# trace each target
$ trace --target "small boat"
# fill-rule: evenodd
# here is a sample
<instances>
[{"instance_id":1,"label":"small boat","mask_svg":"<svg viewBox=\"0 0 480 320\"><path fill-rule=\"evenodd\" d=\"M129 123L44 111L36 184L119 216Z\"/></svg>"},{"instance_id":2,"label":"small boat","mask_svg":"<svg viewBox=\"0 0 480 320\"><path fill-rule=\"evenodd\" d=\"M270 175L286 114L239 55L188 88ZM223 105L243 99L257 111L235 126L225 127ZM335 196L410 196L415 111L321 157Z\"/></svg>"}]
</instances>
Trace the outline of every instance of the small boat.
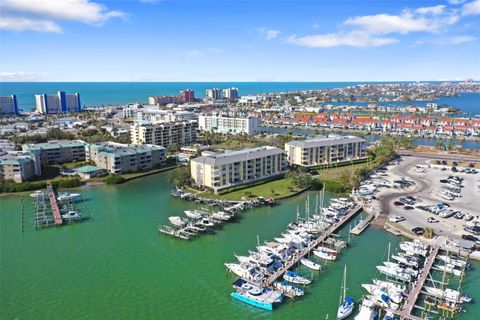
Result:
<instances>
[{"instance_id":1,"label":"small boat","mask_svg":"<svg viewBox=\"0 0 480 320\"><path fill-rule=\"evenodd\" d=\"M450 274L453 274L454 276L461 277L463 273L461 270L456 269L454 265L452 264L444 264L446 265L441 265L435 266L441 271L443 271Z\"/></svg>"},{"instance_id":2,"label":"small boat","mask_svg":"<svg viewBox=\"0 0 480 320\"><path fill-rule=\"evenodd\" d=\"M321 270L321 265L315 262L305 258L301 258L303 259L300 259L301 264L302 264L308 268L318 271Z\"/></svg>"},{"instance_id":3,"label":"small boat","mask_svg":"<svg viewBox=\"0 0 480 320\"><path fill-rule=\"evenodd\" d=\"M72 210L71 210L64 214L63 213L62 218L68 221L73 220L81 220L82 218L81 214L79 212Z\"/></svg>"},{"instance_id":4,"label":"small boat","mask_svg":"<svg viewBox=\"0 0 480 320\"><path fill-rule=\"evenodd\" d=\"M195 210L185 210L184 212L187 217L194 219L198 219L202 218L202 216L200 212Z\"/></svg>"},{"instance_id":5,"label":"small boat","mask_svg":"<svg viewBox=\"0 0 480 320\"><path fill-rule=\"evenodd\" d=\"M332 261L336 260L337 256L333 254L331 254L327 252L314 250L313 253L316 256L322 259L323 259L327 260Z\"/></svg>"},{"instance_id":6,"label":"small boat","mask_svg":"<svg viewBox=\"0 0 480 320\"><path fill-rule=\"evenodd\" d=\"M306 285L311 283L311 280L305 278L301 276L300 275L299 273L290 271L287 271L283 276L284 280L291 282L291 283L300 284Z\"/></svg>"},{"instance_id":7,"label":"small boat","mask_svg":"<svg viewBox=\"0 0 480 320\"><path fill-rule=\"evenodd\" d=\"M347 266L345 265L342 285L340 297L340 304L337 311L337 319L339 320L344 319L351 315L354 309L355 305L354 299L350 296L346 296L346 278Z\"/></svg>"},{"instance_id":8,"label":"small boat","mask_svg":"<svg viewBox=\"0 0 480 320\"><path fill-rule=\"evenodd\" d=\"M355 316L354 320L374 320L377 314L377 312L375 309L375 303L368 297L364 297L364 298L360 307L359 313Z\"/></svg>"},{"instance_id":9,"label":"small boat","mask_svg":"<svg viewBox=\"0 0 480 320\"><path fill-rule=\"evenodd\" d=\"M273 304L275 303L282 302L283 298L283 295L275 291L271 288L264 288L251 283L241 279L236 280L233 285L235 291L230 295L234 298L243 302L251 305L256 307L268 310L273 310Z\"/></svg>"},{"instance_id":10,"label":"small boat","mask_svg":"<svg viewBox=\"0 0 480 320\"><path fill-rule=\"evenodd\" d=\"M188 221L187 219L177 216L172 216L168 218L171 224L178 227L185 227L183 226L187 225Z\"/></svg>"},{"instance_id":11,"label":"small boat","mask_svg":"<svg viewBox=\"0 0 480 320\"><path fill-rule=\"evenodd\" d=\"M211 215L211 218L223 221L229 221L233 216L233 215L226 212L220 211L218 212L216 212Z\"/></svg>"},{"instance_id":12,"label":"small boat","mask_svg":"<svg viewBox=\"0 0 480 320\"><path fill-rule=\"evenodd\" d=\"M393 313L394 312L388 311L387 311L383 319L384 320L399 320L400 318Z\"/></svg>"},{"instance_id":13,"label":"small boat","mask_svg":"<svg viewBox=\"0 0 480 320\"><path fill-rule=\"evenodd\" d=\"M274 282L273 286L285 295L295 297L300 296L304 296L305 292L303 288L299 288L293 285L292 285L285 281L281 282Z\"/></svg>"},{"instance_id":14,"label":"small boat","mask_svg":"<svg viewBox=\"0 0 480 320\"><path fill-rule=\"evenodd\" d=\"M377 270L382 273L386 275L394 278L401 281L410 282L412 278L412 276L401 269L397 268L393 268L388 266L376 266Z\"/></svg>"},{"instance_id":15,"label":"small boat","mask_svg":"<svg viewBox=\"0 0 480 320\"><path fill-rule=\"evenodd\" d=\"M58 194L57 199L59 201L66 201L73 200L77 198L82 194L78 193L75 193L63 192Z\"/></svg>"},{"instance_id":16,"label":"small boat","mask_svg":"<svg viewBox=\"0 0 480 320\"><path fill-rule=\"evenodd\" d=\"M30 197L37 199L39 199L44 197L48 194L42 191L38 190L36 191L35 192L30 194Z\"/></svg>"},{"instance_id":17,"label":"small boat","mask_svg":"<svg viewBox=\"0 0 480 320\"><path fill-rule=\"evenodd\" d=\"M438 255L437 258L445 262L446 263L462 268L466 266L467 263L465 261L448 256L444 255Z\"/></svg>"},{"instance_id":18,"label":"small boat","mask_svg":"<svg viewBox=\"0 0 480 320\"><path fill-rule=\"evenodd\" d=\"M337 255L338 254L337 250L324 246L318 246L316 249L320 251L322 251L333 255Z\"/></svg>"}]
</instances>

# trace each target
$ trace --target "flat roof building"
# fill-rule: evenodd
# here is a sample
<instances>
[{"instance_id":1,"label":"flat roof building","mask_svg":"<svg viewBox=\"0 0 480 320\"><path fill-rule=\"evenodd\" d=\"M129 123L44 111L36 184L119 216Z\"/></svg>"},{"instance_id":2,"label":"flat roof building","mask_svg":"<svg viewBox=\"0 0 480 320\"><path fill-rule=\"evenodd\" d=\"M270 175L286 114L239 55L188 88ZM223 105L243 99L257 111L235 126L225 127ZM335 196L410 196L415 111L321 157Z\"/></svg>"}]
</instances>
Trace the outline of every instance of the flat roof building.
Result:
<instances>
[{"instance_id":1,"label":"flat roof building","mask_svg":"<svg viewBox=\"0 0 480 320\"><path fill-rule=\"evenodd\" d=\"M166 147L173 145L182 146L196 143L198 122L193 120L192 121L172 122L159 123L155 124L148 122L136 122L131 126L130 131L131 140L133 144L146 144L159 145Z\"/></svg>"},{"instance_id":2,"label":"flat roof building","mask_svg":"<svg viewBox=\"0 0 480 320\"><path fill-rule=\"evenodd\" d=\"M95 163L97 167L104 169L112 174L118 174L148 170L165 164L165 148L161 146L151 145L145 145L123 144L111 142L105 142L103 143L86 145L86 160Z\"/></svg>"},{"instance_id":3,"label":"flat roof building","mask_svg":"<svg viewBox=\"0 0 480 320\"><path fill-rule=\"evenodd\" d=\"M232 116L228 116L218 115L212 114L214 115L199 115L199 129L203 131L223 133L226 134L239 134L243 133L248 134L253 134L257 131L260 124L260 119L254 117Z\"/></svg>"},{"instance_id":4,"label":"flat roof building","mask_svg":"<svg viewBox=\"0 0 480 320\"><path fill-rule=\"evenodd\" d=\"M62 163L80 161L85 161L86 157L85 148L85 142L78 140L52 140L45 143L29 144L24 144L22 147L22 151L31 152L39 155L40 161L42 165L48 165L58 163Z\"/></svg>"},{"instance_id":5,"label":"flat roof building","mask_svg":"<svg viewBox=\"0 0 480 320\"><path fill-rule=\"evenodd\" d=\"M16 95L11 95L9 96L0 96L0 115L19 115L19 113L17 99Z\"/></svg>"},{"instance_id":6,"label":"flat roof building","mask_svg":"<svg viewBox=\"0 0 480 320\"><path fill-rule=\"evenodd\" d=\"M266 179L284 174L287 168L287 164L285 151L276 147L264 146L263 147L253 148L216 154L211 152L204 152L201 156L191 160L191 177L197 186L212 188L216 194L220 190L257 181Z\"/></svg>"},{"instance_id":7,"label":"flat roof building","mask_svg":"<svg viewBox=\"0 0 480 320\"><path fill-rule=\"evenodd\" d=\"M285 149L287 152L288 157L287 158L289 163L304 167L317 166L335 163L357 160L362 159L366 159L366 141L361 138L353 136L333 136L329 137L321 137L305 140L299 140L291 141L285 144Z\"/></svg>"},{"instance_id":8,"label":"flat roof building","mask_svg":"<svg viewBox=\"0 0 480 320\"><path fill-rule=\"evenodd\" d=\"M20 183L41 175L41 168L38 157L35 154L27 152L6 152L0 151L0 182L11 181L18 183Z\"/></svg>"},{"instance_id":9,"label":"flat roof building","mask_svg":"<svg viewBox=\"0 0 480 320\"><path fill-rule=\"evenodd\" d=\"M45 94L35 95L35 97L37 112L43 114L55 114L66 113L81 112L80 96L78 93L72 94L67 94L60 90L57 94Z\"/></svg>"}]
</instances>

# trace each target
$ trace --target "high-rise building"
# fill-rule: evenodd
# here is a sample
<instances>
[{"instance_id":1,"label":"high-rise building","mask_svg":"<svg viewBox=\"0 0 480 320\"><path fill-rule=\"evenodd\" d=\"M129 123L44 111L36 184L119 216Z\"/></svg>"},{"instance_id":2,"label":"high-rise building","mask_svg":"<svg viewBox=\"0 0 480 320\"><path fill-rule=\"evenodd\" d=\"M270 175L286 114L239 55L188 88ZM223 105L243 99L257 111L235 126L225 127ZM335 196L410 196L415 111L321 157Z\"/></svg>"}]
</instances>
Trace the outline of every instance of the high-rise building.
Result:
<instances>
[{"instance_id":1,"label":"high-rise building","mask_svg":"<svg viewBox=\"0 0 480 320\"><path fill-rule=\"evenodd\" d=\"M221 89L215 88L214 89L210 89L206 90L206 99L215 100L219 100L223 98L223 93Z\"/></svg>"},{"instance_id":2,"label":"high-rise building","mask_svg":"<svg viewBox=\"0 0 480 320\"><path fill-rule=\"evenodd\" d=\"M180 95L183 101L183 102L187 103L196 101L195 100L195 94L193 90L188 89L183 91L182 92L181 90Z\"/></svg>"},{"instance_id":3,"label":"high-rise building","mask_svg":"<svg viewBox=\"0 0 480 320\"><path fill-rule=\"evenodd\" d=\"M12 95L8 96L0 96L0 114L5 115L17 115L19 114L17 100L16 95Z\"/></svg>"},{"instance_id":4,"label":"high-rise building","mask_svg":"<svg viewBox=\"0 0 480 320\"><path fill-rule=\"evenodd\" d=\"M238 88L233 88L233 87L231 88L223 89L223 98L231 100L238 99Z\"/></svg>"},{"instance_id":5,"label":"high-rise building","mask_svg":"<svg viewBox=\"0 0 480 320\"><path fill-rule=\"evenodd\" d=\"M155 124L147 122L135 122L131 127L130 133L131 135L131 140L133 144L140 144L159 145L165 147L173 145L182 146L192 144L196 142L196 133L198 126L197 121L184 121L180 122L168 122Z\"/></svg>"},{"instance_id":6,"label":"high-rise building","mask_svg":"<svg viewBox=\"0 0 480 320\"><path fill-rule=\"evenodd\" d=\"M45 94L35 95L37 111L42 114L53 114L66 113L81 112L80 96L78 93L72 94L67 94L64 92L60 91L55 94Z\"/></svg>"}]
</instances>

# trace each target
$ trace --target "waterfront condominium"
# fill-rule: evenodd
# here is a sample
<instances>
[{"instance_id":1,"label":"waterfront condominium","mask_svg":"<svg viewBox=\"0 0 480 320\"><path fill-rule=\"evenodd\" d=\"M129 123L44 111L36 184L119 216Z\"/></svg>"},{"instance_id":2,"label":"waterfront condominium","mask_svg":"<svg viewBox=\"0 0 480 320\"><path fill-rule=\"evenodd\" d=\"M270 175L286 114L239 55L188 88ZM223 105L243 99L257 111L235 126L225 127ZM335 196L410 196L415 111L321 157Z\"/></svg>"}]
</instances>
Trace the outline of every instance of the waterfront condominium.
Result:
<instances>
[{"instance_id":1,"label":"waterfront condominium","mask_svg":"<svg viewBox=\"0 0 480 320\"><path fill-rule=\"evenodd\" d=\"M287 164L285 151L276 147L266 146L260 147L228 152L218 154L211 152L203 152L201 156L191 160L191 176L195 184L200 187L207 187L213 189L216 194L220 190L257 181L266 179L284 174L287 169Z\"/></svg>"},{"instance_id":2,"label":"waterfront condominium","mask_svg":"<svg viewBox=\"0 0 480 320\"><path fill-rule=\"evenodd\" d=\"M60 91L55 94L45 94L35 95L36 104L37 112L43 114L53 114L66 113L81 112L80 96L78 93L72 94L67 94L64 92Z\"/></svg>"},{"instance_id":3,"label":"waterfront condominium","mask_svg":"<svg viewBox=\"0 0 480 320\"><path fill-rule=\"evenodd\" d=\"M9 181L13 181L17 183L20 183L31 179L35 176L41 176L41 167L39 161L38 155L28 152L14 151L8 152L4 152L0 151L0 182Z\"/></svg>"},{"instance_id":4,"label":"waterfront condominium","mask_svg":"<svg viewBox=\"0 0 480 320\"><path fill-rule=\"evenodd\" d=\"M260 124L260 119L253 117L241 117L221 115L211 114L213 115L199 115L199 129L203 131L214 132L228 134L239 134L243 133L248 134L253 134L257 131Z\"/></svg>"},{"instance_id":5,"label":"waterfront condominium","mask_svg":"<svg viewBox=\"0 0 480 320\"><path fill-rule=\"evenodd\" d=\"M131 126L130 130L131 140L133 144L144 144L159 145L164 147L168 147L173 145L182 146L193 144L196 142L197 134L198 122L194 120L189 121L157 123L156 124L146 121L137 121L133 124Z\"/></svg>"},{"instance_id":6,"label":"waterfront condominium","mask_svg":"<svg viewBox=\"0 0 480 320\"><path fill-rule=\"evenodd\" d=\"M52 140L45 143L29 144L25 144L21 147L23 151L33 153L39 156L40 161L42 165L47 165L71 162L80 161L85 161L86 157L85 148L85 142L78 140Z\"/></svg>"},{"instance_id":7,"label":"waterfront condominium","mask_svg":"<svg viewBox=\"0 0 480 320\"><path fill-rule=\"evenodd\" d=\"M0 115L18 115L19 113L18 108L17 99L16 95L12 95L8 96L0 96Z\"/></svg>"},{"instance_id":8,"label":"waterfront condominium","mask_svg":"<svg viewBox=\"0 0 480 320\"><path fill-rule=\"evenodd\" d=\"M288 162L295 165L306 167L317 166L350 161L364 159L366 159L366 140L353 136L332 136L327 138L322 137L305 140L299 140L291 141L285 144L285 149L287 152L288 158Z\"/></svg>"},{"instance_id":9,"label":"waterfront condominium","mask_svg":"<svg viewBox=\"0 0 480 320\"><path fill-rule=\"evenodd\" d=\"M98 167L106 170L112 174L118 174L148 170L165 164L165 148L161 146L149 145L143 145L123 144L111 142L102 142L104 143L86 145L86 160L94 163Z\"/></svg>"}]
</instances>

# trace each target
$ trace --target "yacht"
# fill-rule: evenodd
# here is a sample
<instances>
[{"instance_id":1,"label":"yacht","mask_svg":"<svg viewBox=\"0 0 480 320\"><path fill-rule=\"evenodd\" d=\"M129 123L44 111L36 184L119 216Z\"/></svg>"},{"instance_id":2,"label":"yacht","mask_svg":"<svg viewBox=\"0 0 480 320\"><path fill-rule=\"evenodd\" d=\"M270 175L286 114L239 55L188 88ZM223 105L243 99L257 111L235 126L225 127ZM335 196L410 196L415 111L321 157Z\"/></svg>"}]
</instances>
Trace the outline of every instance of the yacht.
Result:
<instances>
[{"instance_id":1,"label":"yacht","mask_svg":"<svg viewBox=\"0 0 480 320\"><path fill-rule=\"evenodd\" d=\"M202 218L202 214L199 211L195 210L185 210L184 212L187 217L194 219L200 219Z\"/></svg>"},{"instance_id":2,"label":"yacht","mask_svg":"<svg viewBox=\"0 0 480 320\"><path fill-rule=\"evenodd\" d=\"M360 307L359 313L355 316L354 320L374 320L377 314L377 312L375 309L375 303L368 297L364 297L364 298Z\"/></svg>"},{"instance_id":3,"label":"yacht","mask_svg":"<svg viewBox=\"0 0 480 320\"><path fill-rule=\"evenodd\" d=\"M436 267L441 271L443 271L450 274L453 274L454 276L461 277L463 273L461 270L455 269L455 266L452 264L447 264L443 265L437 265Z\"/></svg>"},{"instance_id":4,"label":"yacht","mask_svg":"<svg viewBox=\"0 0 480 320\"><path fill-rule=\"evenodd\" d=\"M37 199L40 199L46 196L48 194L40 190L38 190L36 191L35 192L30 194L30 197Z\"/></svg>"},{"instance_id":5,"label":"yacht","mask_svg":"<svg viewBox=\"0 0 480 320\"><path fill-rule=\"evenodd\" d=\"M381 294L386 294L389 298L390 300L396 304L399 304L403 301L403 297L401 291L396 290L395 288L391 287L389 289L375 285L376 284L362 284L362 286L367 292L373 296L377 297L383 295Z\"/></svg>"},{"instance_id":6,"label":"yacht","mask_svg":"<svg viewBox=\"0 0 480 320\"><path fill-rule=\"evenodd\" d=\"M344 319L351 315L354 309L355 305L355 303L353 297L349 296L346 295L347 290L346 285L346 278L347 266L345 265L341 291L340 300L340 304L337 311L337 319L339 320Z\"/></svg>"},{"instance_id":7,"label":"yacht","mask_svg":"<svg viewBox=\"0 0 480 320\"><path fill-rule=\"evenodd\" d=\"M443 261L448 264L454 265L454 266L462 268L466 266L467 263L465 261L451 257L444 255L438 255L437 258Z\"/></svg>"},{"instance_id":8,"label":"yacht","mask_svg":"<svg viewBox=\"0 0 480 320\"><path fill-rule=\"evenodd\" d=\"M283 298L283 295L275 291L271 288L264 288L251 283L241 279L236 280L233 285L235 291L230 295L234 298L243 302L251 305L256 307L268 310L273 310L273 304L275 303L282 302Z\"/></svg>"},{"instance_id":9,"label":"yacht","mask_svg":"<svg viewBox=\"0 0 480 320\"><path fill-rule=\"evenodd\" d=\"M321 270L321 265L315 262L305 258L301 258L303 259L300 259L300 263L307 267L308 268L318 271Z\"/></svg>"},{"instance_id":10,"label":"yacht","mask_svg":"<svg viewBox=\"0 0 480 320\"><path fill-rule=\"evenodd\" d=\"M406 287L403 285L396 283L388 281L376 279L373 279L373 283L377 286L378 286L387 290L394 290L402 294L406 294Z\"/></svg>"},{"instance_id":11,"label":"yacht","mask_svg":"<svg viewBox=\"0 0 480 320\"><path fill-rule=\"evenodd\" d=\"M71 210L64 214L63 213L62 218L68 221L73 220L81 220L82 218L81 214L79 212L72 210Z\"/></svg>"},{"instance_id":12,"label":"yacht","mask_svg":"<svg viewBox=\"0 0 480 320\"><path fill-rule=\"evenodd\" d=\"M316 256L322 259L331 261L335 261L337 257L336 255L323 251L317 250L319 251L315 250L314 249L313 254Z\"/></svg>"},{"instance_id":13,"label":"yacht","mask_svg":"<svg viewBox=\"0 0 480 320\"><path fill-rule=\"evenodd\" d=\"M317 250L325 252L333 255L337 255L338 253L338 251L334 249L324 246L317 246Z\"/></svg>"},{"instance_id":14,"label":"yacht","mask_svg":"<svg viewBox=\"0 0 480 320\"><path fill-rule=\"evenodd\" d=\"M383 274L384 274L391 277L401 281L409 282L412 280L412 276L404 271L403 269L399 268L394 268L386 266L376 266L377 270Z\"/></svg>"},{"instance_id":15,"label":"yacht","mask_svg":"<svg viewBox=\"0 0 480 320\"><path fill-rule=\"evenodd\" d=\"M79 193L75 193L63 192L58 194L57 199L59 201L66 201L73 200L81 196L81 194Z\"/></svg>"},{"instance_id":16,"label":"yacht","mask_svg":"<svg viewBox=\"0 0 480 320\"><path fill-rule=\"evenodd\" d=\"M284 280L288 281L295 284L301 284L306 285L311 283L311 280L305 278L301 276L300 275L299 273L290 271L287 271L283 276Z\"/></svg>"},{"instance_id":17,"label":"yacht","mask_svg":"<svg viewBox=\"0 0 480 320\"><path fill-rule=\"evenodd\" d=\"M395 269L403 270L404 272L413 276L417 276L418 275L418 271L413 269L413 268L403 265L393 262L383 262L384 265L390 268Z\"/></svg>"},{"instance_id":18,"label":"yacht","mask_svg":"<svg viewBox=\"0 0 480 320\"><path fill-rule=\"evenodd\" d=\"M292 285L285 281L281 282L274 282L273 286L281 292L286 295L295 297L302 296L306 293L305 292L303 288L299 288L293 285Z\"/></svg>"},{"instance_id":19,"label":"yacht","mask_svg":"<svg viewBox=\"0 0 480 320\"><path fill-rule=\"evenodd\" d=\"M399 255L392 255L392 259L397 261L398 262L411 267L418 268L419 266L419 261L417 258L406 255L401 256Z\"/></svg>"},{"instance_id":20,"label":"yacht","mask_svg":"<svg viewBox=\"0 0 480 320\"><path fill-rule=\"evenodd\" d=\"M254 264L250 263L243 263L239 264L235 263L225 263L225 266L232 272L236 275L240 277L244 278L258 282L260 282L263 280L264 276L259 270L258 266Z\"/></svg>"},{"instance_id":21,"label":"yacht","mask_svg":"<svg viewBox=\"0 0 480 320\"><path fill-rule=\"evenodd\" d=\"M458 291L451 289L448 288L444 290L442 289L433 287L425 286L424 288L428 294L429 294L438 298L443 298L448 301L451 302L457 303L458 302L463 302L467 303L471 302L472 298L468 296L464 295L463 295Z\"/></svg>"},{"instance_id":22,"label":"yacht","mask_svg":"<svg viewBox=\"0 0 480 320\"><path fill-rule=\"evenodd\" d=\"M171 224L178 227L185 227L183 226L187 225L188 221L187 219L177 216L172 216L168 218Z\"/></svg>"},{"instance_id":23,"label":"yacht","mask_svg":"<svg viewBox=\"0 0 480 320\"><path fill-rule=\"evenodd\" d=\"M211 218L216 219L222 221L228 221L234 216L230 214L222 211L218 211L220 212L216 212L211 215Z\"/></svg>"}]
</instances>

